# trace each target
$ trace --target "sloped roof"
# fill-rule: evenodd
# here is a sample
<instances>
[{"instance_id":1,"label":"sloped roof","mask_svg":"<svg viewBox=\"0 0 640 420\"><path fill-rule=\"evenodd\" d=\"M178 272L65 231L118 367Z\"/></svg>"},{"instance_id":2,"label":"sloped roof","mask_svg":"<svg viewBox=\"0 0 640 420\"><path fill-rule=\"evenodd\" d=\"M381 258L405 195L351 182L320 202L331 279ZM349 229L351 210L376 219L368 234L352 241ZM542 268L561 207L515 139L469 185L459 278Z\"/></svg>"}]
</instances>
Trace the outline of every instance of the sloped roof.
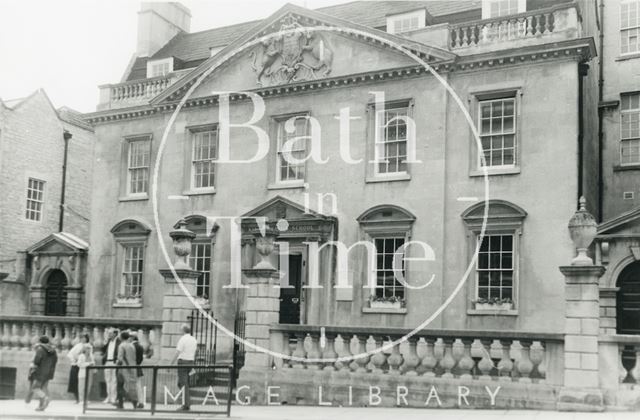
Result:
<instances>
[{"instance_id":1,"label":"sloped roof","mask_svg":"<svg viewBox=\"0 0 640 420\"><path fill-rule=\"evenodd\" d=\"M357 24L374 28L382 28L386 26L386 16L422 8L426 8L428 15L435 17L480 9L481 4L480 0L441 0L419 1L369 1L358 1L315 9L315 11ZM210 57L210 48L228 45L263 21L255 20L193 33L179 33L151 57L152 60L174 57L186 62L196 65ZM147 58L138 57L135 61L129 74L127 80L141 79L146 77L146 66Z\"/></svg>"},{"instance_id":2,"label":"sloped roof","mask_svg":"<svg viewBox=\"0 0 640 420\"><path fill-rule=\"evenodd\" d=\"M86 122L83 118L83 114L77 111L65 106L63 106L57 110L58 115L59 119L70 124L74 125L89 131L94 131L92 126Z\"/></svg>"}]
</instances>

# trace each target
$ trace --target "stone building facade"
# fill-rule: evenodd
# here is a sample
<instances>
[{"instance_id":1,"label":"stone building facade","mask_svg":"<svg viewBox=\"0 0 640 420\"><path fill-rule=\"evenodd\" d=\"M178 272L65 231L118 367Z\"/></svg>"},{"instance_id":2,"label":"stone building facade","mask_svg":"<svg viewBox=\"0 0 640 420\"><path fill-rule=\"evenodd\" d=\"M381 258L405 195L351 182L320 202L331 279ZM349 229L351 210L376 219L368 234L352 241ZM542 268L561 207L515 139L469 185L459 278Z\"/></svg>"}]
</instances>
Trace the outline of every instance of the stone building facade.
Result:
<instances>
[{"instance_id":1,"label":"stone building facade","mask_svg":"<svg viewBox=\"0 0 640 420\"><path fill-rule=\"evenodd\" d=\"M19 100L0 102L0 190L2 194L0 205L0 236L3 240L0 246L0 311L5 314L54 314L67 305L66 315L82 315L81 293L85 280L84 268L89 231L91 188L91 174L94 140L92 127L83 121L80 114L68 108L55 109L44 91L38 90L28 97ZM61 219L63 171L66 142L67 148L64 213ZM50 307L47 311L47 295Z\"/></svg>"},{"instance_id":2,"label":"stone building facade","mask_svg":"<svg viewBox=\"0 0 640 420\"><path fill-rule=\"evenodd\" d=\"M245 301L244 291L224 287L257 261L253 231L244 226L237 244L228 217L265 217L273 227L281 218L293 229L280 231L276 239L290 246L289 271L296 282L295 292L282 292L281 321L322 325L383 325L402 328L418 325L451 295L471 264L470 277L431 327L560 332L564 283L557 268L575 252L564 230L580 195L585 195L591 211L597 202L597 174L591 150L598 150L595 132L580 126L598 111L590 67L596 46L581 24L592 19L592 8L561 2L515 2L514 10L483 10L478 2L381 2L375 15L361 14L367 4L358 2L313 11L288 5L262 21L192 34L181 32L155 52L141 52L128 67L124 83L103 86L98 111L87 116L97 135L89 272L86 294L93 316L161 318L163 289L158 271L167 266L158 241L169 247L168 230L183 218L197 234L191 260L204 274L197 295L207 299L224 325L230 325ZM251 165L216 161L220 123L217 91L254 92L265 102L265 114L255 125L270 135L269 154ZM353 289L338 292L334 250L326 246L313 259L309 252L334 239L350 246L363 239L377 243L376 258L385 259L384 247L395 248L410 240L427 242L435 259L406 264L409 285L430 284L419 291L387 282L381 293L363 289L372 274L381 287L390 268L388 260L370 271L363 248L350 252L347 278ZM384 92L384 102L394 115L410 115L416 122L416 163L394 163L382 169L366 162L374 157L375 108L373 92ZM284 168L279 162L278 138L291 115L310 115L322 125L321 146L328 163ZM347 31L305 35L305 50L288 49L298 64L294 81L271 58L285 60L267 43L242 47L260 36L290 28L300 31L315 25L342 27ZM487 241L481 247L491 258L504 258L505 274L471 262L486 202L489 212ZM257 151L254 131L232 129L231 159L248 159ZM462 107L482 132L485 146L496 148L487 158L489 193L486 197L483 167ZM340 108L351 111L349 154L361 163L347 164L340 158ZM230 98L232 120L248 121L254 110L254 103L237 95ZM395 48L396 43L426 61L458 95L458 103L437 78ZM192 93L174 121L171 114L190 86L210 67L219 65ZM481 125L480 118L505 121L505 134ZM152 192L157 168L158 225L154 221ZM241 248L242 264L234 265L231 256ZM318 195L334 193L320 207ZM504 13L523 17L508 24ZM322 289L307 288L310 280L318 281ZM419 258L422 253L415 247L407 256ZM164 129L170 121L172 126L163 144ZM333 196L338 210L330 209ZM230 60L221 59L236 49ZM295 130L308 130L297 122Z\"/></svg>"}]
</instances>

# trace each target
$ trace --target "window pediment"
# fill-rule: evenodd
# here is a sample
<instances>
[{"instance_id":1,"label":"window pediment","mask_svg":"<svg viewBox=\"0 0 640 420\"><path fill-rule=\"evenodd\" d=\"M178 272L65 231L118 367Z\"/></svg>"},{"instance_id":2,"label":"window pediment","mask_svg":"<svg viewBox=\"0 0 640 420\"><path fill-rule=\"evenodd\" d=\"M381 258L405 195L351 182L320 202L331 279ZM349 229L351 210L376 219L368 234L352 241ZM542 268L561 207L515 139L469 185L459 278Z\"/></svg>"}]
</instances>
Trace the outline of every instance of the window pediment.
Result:
<instances>
[{"instance_id":1,"label":"window pediment","mask_svg":"<svg viewBox=\"0 0 640 420\"><path fill-rule=\"evenodd\" d=\"M486 213L487 224L495 225L498 224L513 224L520 225L527 215L526 211L520 207L507 201L501 200L490 200L477 203L470 207L462 213L461 217L469 227L481 227L485 218L485 207L488 206Z\"/></svg>"},{"instance_id":2,"label":"window pediment","mask_svg":"<svg viewBox=\"0 0 640 420\"><path fill-rule=\"evenodd\" d=\"M147 223L140 220L134 219L126 219L119 222L112 228L110 232L115 236L119 237L140 236L148 236L151 231L151 227Z\"/></svg>"},{"instance_id":3,"label":"window pediment","mask_svg":"<svg viewBox=\"0 0 640 420\"><path fill-rule=\"evenodd\" d=\"M379 205L369 209L359 216L357 220L365 231L385 230L408 231L416 220L415 216L407 210L395 205Z\"/></svg>"}]
</instances>

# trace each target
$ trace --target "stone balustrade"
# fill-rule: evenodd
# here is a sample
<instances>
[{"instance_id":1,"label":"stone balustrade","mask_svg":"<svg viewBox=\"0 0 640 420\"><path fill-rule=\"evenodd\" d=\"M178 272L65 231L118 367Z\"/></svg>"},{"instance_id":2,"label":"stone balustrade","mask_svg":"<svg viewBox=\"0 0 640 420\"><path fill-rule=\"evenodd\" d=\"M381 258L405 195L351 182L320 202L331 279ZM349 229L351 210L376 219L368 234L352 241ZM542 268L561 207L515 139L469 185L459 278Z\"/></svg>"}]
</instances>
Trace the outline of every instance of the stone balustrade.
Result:
<instances>
[{"instance_id":1,"label":"stone balustrade","mask_svg":"<svg viewBox=\"0 0 640 420\"><path fill-rule=\"evenodd\" d=\"M109 328L127 329L137 331L140 343L148 354L153 354L160 344L162 321L153 321L122 319L44 316L13 316L1 315L0 320L0 350L13 350L31 349L41 335L47 335L58 351L66 351L79 342L81 334L89 334L93 347L99 353L106 342L106 333Z\"/></svg>"},{"instance_id":2,"label":"stone balustrade","mask_svg":"<svg viewBox=\"0 0 640 420\"><path fill-rule=\"evenodd\" d=\"M615 335L611 337L617 344L618 379L620 384L640 384L640 336L628 335Z\"/></svg>"},{"instance_id":3,"label":"stone balustrade","mask_svg":"<svg viewBox=\"0 0 640 420\"><path fill-rule=\"evenodd\" d=\"M540 38L573 38L578 36L580 29L577 8L575 4L569 3L552 7L506 16L453 25L449 29L450 45L452 50L467 48L493 47L505 48L507 42L529 40L536 40Z\"/></svg>"},{"instance_id":4,"label":"stone balustrade","mask_svg":"<svg viewBox=\"0 0 640 420\"><path fill-rule=\"evenodd\" d=\"M493 380L526 383L543 383L555 385L561 383L563 334L551 334L508 333L500 331L481 331L423 330L398 345L389 345L410 331L392 328L327 327L299 325L279 325L271 328L271 348L295 359L274 358L273 363L276 369L334 370L347 372L449 378L459 378L463 380ZM373 351L387 345L385 350L363 356L349 362L337 361L325 362L321 359L334 359Z\"/></svg>"},{"instance_id":5,"label":"stone balustrade","mask_svg":"<svg viewBox=\"0 0 640 420\"><path fill-rule=\"evenodd\" d=\"M97 110L114 109L145 104L151 99L165 90L186 73L185 71L181 71L169 75L131 81L115 84L109 84L100 86L100 98Z\"/></svg>"}]
</instances>

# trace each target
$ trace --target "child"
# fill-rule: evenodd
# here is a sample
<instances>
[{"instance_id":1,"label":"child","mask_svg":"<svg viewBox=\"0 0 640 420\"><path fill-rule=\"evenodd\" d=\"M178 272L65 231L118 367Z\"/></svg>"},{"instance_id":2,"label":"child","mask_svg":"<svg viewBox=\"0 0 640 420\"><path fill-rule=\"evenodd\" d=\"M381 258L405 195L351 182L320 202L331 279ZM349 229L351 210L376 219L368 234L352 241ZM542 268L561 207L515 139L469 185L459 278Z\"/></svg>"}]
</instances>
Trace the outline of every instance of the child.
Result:
<instances>
[{"instance_id":1,"label":"child","mask_svg":"<svg viewBox=\"0 0 640 420\"><path fill-rule=\"evenodd\" d=\"M92 351L92 347L90 344L86 344L82 349L82 353L78 356L77 363L79 368L78 375L78 384L81 390L82 397L82 401L84 401L86 397L84 393L85 387L85 379L87 375L87 366L93 366L95 363ZM91 388L91 377L89 377L89 382L86 388L88 392Z\"/></svg>"}]
</instances>

